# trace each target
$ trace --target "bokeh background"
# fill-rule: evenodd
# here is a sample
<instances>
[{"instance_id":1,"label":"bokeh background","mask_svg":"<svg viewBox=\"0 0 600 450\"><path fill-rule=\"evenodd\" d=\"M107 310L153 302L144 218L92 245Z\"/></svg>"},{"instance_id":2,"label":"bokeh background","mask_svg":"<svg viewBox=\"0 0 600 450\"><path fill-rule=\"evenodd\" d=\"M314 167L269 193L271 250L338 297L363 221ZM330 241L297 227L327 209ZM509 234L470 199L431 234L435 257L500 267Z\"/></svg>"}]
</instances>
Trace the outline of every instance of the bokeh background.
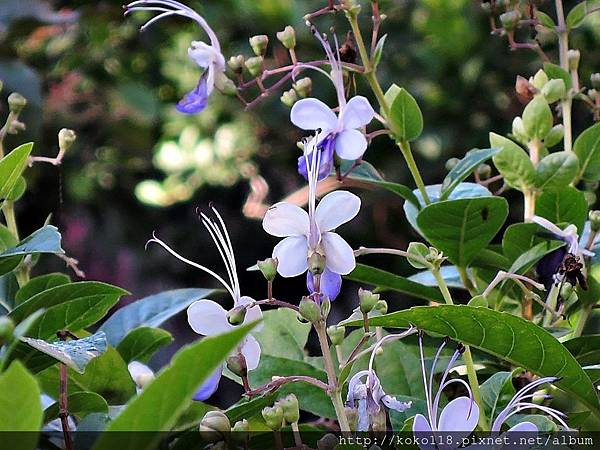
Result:
<instances>
[{"instance_id":1,"label":"bokeh background","mask_svg":"<svg viewBox=\"0 0 600 450\"><path fill-rule=\"evenodd\" d=\"M39 164L28 172L29 191L19 204L18 216L23 235L39 227L50 214L63 233L63 246L69 255L78 259L88 278L120 285L132 293L124 302L172 288L217 286L215 281L169 256L159 247L143 248L153 231L189 258L221 271L222 264L195 211L212 203L221 211L234 241L244 294L264 299L266 285L258 273L243 270L269 255L276 240L263 233L259 219L245 216L251 210L246 203L252 181L264 189L260 176L269 184L264 203L271 204L304 185L295 170L298 151L294 144L302 134L288 122L289 111L276 94L247 113L236 99L214 94L206 111L194 117L177 114L173 104L196 84L199 69L186 57L190 40L205 38L195 24L182 18L168 18L140 34L138 30L146 15L124 18L121 1L0 0L0 77L4 82L3 97L16 90L30 101L23 116L28 132L9 139L8 146L33 139L37 155L55 156L57 131L64 126L76 130L79 138L60 168ZM490 35L489 20L476 0L381 0L381 10L388 16L381 31L388 34L379 76L385 88L393 82L408 89L417 98L425 117L425 130L414 147L426 183L440 182L446 172L445 160L462 156L468 149L488 146L488 131L509 132L512 118L523 110L512 88L517 74L529 77L541 66L538 57L528 50L510 51L504 39ZM290 23L297 29L300 60L322 59L321 49L303 24L302 16L325 5L325 0L190 0L186 3L200 11L216 29L226 57L240 53L252 57L247 37L262 33L272 37L266 65L273 66L286 60L274 34ZM400 198L380 191L362 191L363 206L357 219L344 227L343 234L352 245L404 247L417 237L405 221ZM375 139L365 156L387 179L413 186L400 153L386 137ZM600 68L600 14L596 14L572 37L572 47L582 50L582 81ZM301 280L277 280L275 295L297 303L305 288ZM356 286L347 282L332 312L339 319L356 305ZM371 256L363 261L404 275L411 269L398 259ZM323 32L333 26L341 38L348 29L343 17L327 15L316 22ZM316 95L332 104L335 91L317 75L312 75ZM194 337L181 317L169 326L176 336L176 346ZM411 300L389 292L384 295L392 310L409 306ZM62 262L48 257L42 260L37 271L64 270ZM577 104L575 111L576 131L589 125L589 115ZM370 31L370 13L362 13L362 25ZM515 221L521 214L518 204L512 209ZM548 43L548 55L555 56L554 43ZM357 87L363 95L369 92L359 80ZM508 200L519 200L508 192ZM576 2L566 2L567 10ZM370 2L362 1L366 11Z\"/></svg>"}]
</instances>

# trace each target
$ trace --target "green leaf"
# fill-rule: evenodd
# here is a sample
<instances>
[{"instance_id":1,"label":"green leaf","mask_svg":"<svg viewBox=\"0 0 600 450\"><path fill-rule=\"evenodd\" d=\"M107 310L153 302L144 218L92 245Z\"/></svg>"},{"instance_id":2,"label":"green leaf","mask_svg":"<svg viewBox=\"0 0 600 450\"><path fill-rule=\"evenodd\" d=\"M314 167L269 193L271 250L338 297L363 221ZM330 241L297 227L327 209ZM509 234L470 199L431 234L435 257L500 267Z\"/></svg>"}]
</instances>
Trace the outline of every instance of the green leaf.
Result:
<instances>
[{"instance_id":1,"label":"green leaf","mask_svg":"<svg viewBox=\"0 0 600 450\"><path fill-rule=\"evenodd\" d=\"M502 245L504 255L512 262L513 262L524 253L529 250L535 245L545 240L536 234L541 230L536 223L518 223L508 226L503 236Z\"/></svg>"},{"instance_id":2,"label":"green leaf","mask_svg":"<svg viewBox=\"0 0 600 450\"><path fill-rule=\"evenodd\" d=\"M192 397L202 383L219 365L231 351L256 324L236 328L234 331L217 336L207 337L179 351L173 358L169 366L159 372L154 380L136 397L132 399L121 413L107 428L94 447L95 450L112 450L116 448L124 450L145 450L154 448L161 438L160 432L169 431L176 423L178 418L192 402ZM114 433L119 431L147 431L148 433ZM120 443L115 447L116 442Z\"/></svg>"},{"instance_id":3,"label":"green leaf","mask_svg":"<svg viewBox=\"0 0 600 450\"><path fill-rule=\"evenodd\" d=\"M386 34L382 36L381 37L378 41L375 48L373 58L373 67L376 68L380 62L384 46L387 36L387 34Z\"/></svg>"},{"instance_id":4,"label":"green leaf","mask_svg":"<svg viewBox=\"0 0 600 450\"><path fill-rule=\"evenodd\" d=\"M38 294L51 288L67 284L71 282L70 278L66 275L61 273L53 273L39 276L32 279L17 291L15 298L15 304L18 305L25 302L25 301Z\"/></svg>"},{"instance_id":5,"label":"green leaf","mask_svg":"<svg viewBox=\"0 0 600 450\"><path fill-rule=\"evenodd\" d=\"M467 267L476 255L489 244L504 223L508 213L508 205L505 199L498 197L483 197L470 199L450 200L432 204L423 209L417 217L417 222L420 229L431 244L440 250L455 264L460 267Z\"/></svg>"},{"instance_id":6,"label":"green leaf","mask_svg":"<svg viewBox=\"0 0 600 450\"><path fill-rule=\"evenodd\" d=\"M0 253L16 245L17 242L12 233L6 226L0 224ZM23 257L17 256L13 256L15 257L0 259L0 275L3 275L9 273L19 265Z\"/></svg>"},{"instance_id":7,"label":"green leaf","mask_svg":"<svg viewBox=\"0 0 600 450\"><path fill-rule=\"evenodd\" d=\"M497 169L502 175L506 184L521 191L525 191L535 184L535 168L526 152L518 145L509 139L494 133L489 133L490 145L494 147L502 148L501 152L493 157L493 161Z\"/></svg>"},{"instance_id":8,"label":"green leaf","mask_svg":"<svg viewBox=\"0 0 600 450\"><path fill-rule=\"evenodd\" d=\"M73 415L80 419L91 413L108 413L108 405L105 399L101 396L93 392L76 392L67 397L68 410L70 415ZM47 423L55 419L59 418L59 405L57 401L44 410L44 423Z\"/></svg>"},{"instance_id":9,"label":"green leaf","mask_svg":"<svg viewBox=\"0 0 600 450\"><path fill-rule=\"evenodd\" d=\"M68 393L72 394L79 391L93 392L99 394L111 405L122 405L135 395L136 389L125 362L114 348L108 347L106 351L100 356L91 360L86 368L85 373L81 374L69 368L68 373ZM59 392L59 368L55 365L37 374L38 379L46 393L54 398L58 398Z\"/></svg>"},{"instance_id":10,"label":"green leaf","mask_svg":"<svg viewBox=\"0 0 600 450\"><path fill-rule=\"evenodd\" d=\"M5 156L0 161L0 201L4 200L11 192L17 183L22 173L26 167L28 159L33 147L33 143L27 143L18 147Z\"/></svg>"},{"instance_id":11,"label":"green leaf","mask_svg":"<svg viewBox=\"0 0 600 450\"><path fill-rule=\"evenodd\" d=\"M440 267L440 273L447 285L447 286L451 288L464 289L460 276L456 267L448 265ZM427 271L422 271L412 275L408 279L410 280L426 286L438 287L438 282L430 271L426 270Z\"/></svg>"},{"instance_id":12,"label":"green leaf","mask_svg":"<svg viewBox=\"0 0 600 450\"><path fill-rule=\"evenodd\" d=\"M385 345L385 349L382 354L375 357L375 363L376 371L385 392L420 398L425 398L420 362L420 358L411 352L408 345L398 340L389 343Z\"/></svg>"},{"instance_id":13,"label":"green leaf","mask_svg":"<svg viewBox=\"0 0 600 450\"><path fill-rule=\"evenodd\" d=\"M545 192L540 195L536 201L535 210L536 215L543 217L556 224L575 224L580 235L583 231L584 224L587 218L587 212L588 204L586 199L584 193L570 186L566 186L560 190L552 192Z\"/></svg>"},{"instance_id":14,"label":"green leaf","mask_svg":"<svg viewBox=\"0 0 600 450\"><path fill-rule=\"evenodd\" d=\"M577 178L587 181L600 181L600 122L583 131L577 138L574 143L573 150L579 159L580 169Z\"/></svg>"},{"instance_id":15,"label":"green leaf","mask_svg":"<svg viewBox=\"0 0 600 450\"><path fill-rule=\"evenodd\" d=\"M536 11L536 16L541 25L552 30L556 27L556 25L551 17L541 11Z\"/></svg>"},{"instance_id":16,"label":"green leaf","mask_svg":"<svg viewBox=\"0 0 600 450\"><path fill-rule=\"evenodd\" d=\"M282 357L290 359L304 360L305 353L304 349L311 329L311 324L300 322L298 315L295 311L287 308L281 308L270 310L263 313L263 326L261 330L253 332L253 335L259 343L261 348L262 353L272 356Z\"/></svg>"},{"instance_id":17,"label":"green leaf","mask_svg":"<svg viewBox=\"0 0 600 450\"><path fill-rule=\"evenodd\" d=\"M523 274L529 271L541 258L564 245L564 242L556 241L548 241L544 242L541 242L519 256L512 264L508 271L512 273Z\"/></svg>"},{"instance_id":18,"label":"green leaf","mask_svg":"<svg viewBox=\"0 0 600 450\"><path fill-rule=\"evenodd\" d=\"M262 409L267 406L272 406L277 398L277 393L271 393L269 394L260 396L249 399L245 398L228 408L225 412L232 424L243 419L249 419L261 413Z\"/></svg>"},{"instance_id":19,"label":"green leaf","mask_svg":"<svg viewBox=\"0 0 600 450\"><path fill-rule=\"evenodd\" d=\"M585 18L587 14L587 2L585 1L574 6L569 12L566 18L566 24L569 29L574 29L580 26Z\"/></svg>"},{"instance_id":20,"label":"green leaf","mask_svg":"<svg viewBox=\"0 0 600 450\"><path fill-rule=\"evenodd\" d=\"M345 278L353 281L375 285L379 289L388 289L407 294L421 299L439 302L443 302L443 298L439 289L424 285L401 276L369 266L361 264L357 264L353 272L346 276Z\"/></svg>"},{"instance_id":21,"label":"green leaf","mask_svg":"<svg viewBox=\"0 0 600 450\"><path fill-rule=\"evenodd\" d=\"M55 254L64 254L64 251L61 247L61 236L56 227L52 225L45 225L20 242L14 247L6 250L0 254L0 258L4 258L32 254L48 253Z\"/></svg>"},{"instance_id":22,"label":"green leaf","mask_svg":"<svg viewBox=\"0 0 600 450\"><path fill-rule=\"evenodd\" d=\"M210 289L200 289L191 288L187 289L178 289L163 292L140 299L116 311L99 329L106 333L109 343L114 346L117 346L130 330L141 326L157 327L167 320L188 307L192 303L197 300L203 299L210 295L218 292L218 290Z\"/></svg>"},{"instance_id":23,"label":"green leaf","mask_svg":"<svg viewBox=\"0 0 600 450\"><path fill-rule=\"evenodd\" d=\"M41 393L35 378L25 369L19 361L14 361L6 371L0 374L0 427L2 438L0 445L3 449L32 450L36 448L38 437L37 433L40 429L42 424L42 416Z\"/></svg>"},{"instance_id":24,"label":"green leaf","mask_svg":"<svg viewBox=\"0 0 600 450\"><path fill-rule=\"evenodd\" d=\"M570 74L560 66L549 62L543 64L544 71L550 79L561 79L565 82L565 86L568 91L572 88L572 80Z\"/></svg>"},{"instance_id":25,"label":"green leaf","mask_svg":"<svg viewBox=\"0 0 600 450\"><path fill-rule=\"evenodd\" d=\"M562 151L550 154L543 158L538 165L536 169L536 188L540 190L549 191L562 189L570 184L576 176L579 170L579 164L578 159L573 152Z\"/></svg>"},{"instance_id":26,"label":"green leaf","mask_svg":"<svg viewBox=\"0 0 600 450\"><path fill-rule=\"evenodd\" d=\"M512 383L513 373L506 371L502 371L494 374L481 385L481 395L486 411L486 416L492 420L500 410L501 411L512 398L515 393L516 393Z\"/></svg>"},{"instance_id":27,"label":"green leaf","mask_svg":"<svg viewBox=\"0 0 600 450\"><path fill-rule=\"evenodd\" d=\"M586 335L565 341L563 344L577 360L582 365L590 365L597 364L600 359L600 335Z\"/></svg>"},{"instance_id":28,"label":"green leaf","mask_svg":"<svg viewBox=\"0 0 600 450\"><path fill-rule=\"evenodd\" d=\"M63 341L49 342L39 339L35 339L23 337L19 340L28 344L37 350L58 360L79 373L84 373L86 365L93 359L97 357L106 351L107 345L106 337L103 332L99 332L91 336L85 338L62 342Z\"/></svg>"},{"instance_id":29,"label":"green leaf","mask_svg":"<svg viewBox=\"0 0 600 450\"><path fill-rule=\"evenodd\" d=\"M536 138L540 140L543 140L553 126L553 118L551 109L546 100L541 96L537 96L528 103L523 112L522 118L525 131L528 137L532 139Z\"/></svg>"},{"instance_id":30,"label":"green leaf","mask_svg":"<svg viewBox=\"0 0 600 450\"><path fill-rule=\"evenodd\" d=\"M501 148L490 148L486 149L472 149L456 164L448 174L442 183L440 200L446 200L450 194L456 187L461 182L466 178L481 164L500 152Z\"/></svg>"},{"instance_id":31,"label":"green leaf","mask_svg":"<svg viewBox=\"0 0 600 450\"><path fill-rule=\"evenodd\" d=\"M397 85L393 84L388 90L385 95L387 101L390 106L390 117L387 118L390 122L390 128L395 135L396 139L400 140L411 141L417 138L421 134L423 127L423 117L420 109L415 99L403 88L399 88Z\"/></svg>"},{"instance_id":32,"label":"green leaf","mask_svg":"<svg viewBox=\"0 0 600 450\"><path fill-rule=\"evenodd\" d=\"M147 363L156 351L165 346L170 344L173 340L172 334L160 328L141 327L132 330L117 346L117 350L126 362L137 361Z\"/></svg>"},{"instance_id":33,"label":"green leaf","mask_svg":"<svg viewBox=\"0 0 600 450\"><path fill-rule=\"evenodd\" d=\"M441 305L436 307L417 307L374 318L370 321L370 325L394 328L406 328L410 323L427 332L442 336L447 336L487 352L512 364L533 372L541 376L550 376L563 377L554 384L575 396L596 413L600 415L600 406L595 389L588 377L571 353L554 337L544 329L526 320L514 315L485 308L471 307L463 305ZM358 321L352 325L361 326Z\"/></svg>"}]
</instances>

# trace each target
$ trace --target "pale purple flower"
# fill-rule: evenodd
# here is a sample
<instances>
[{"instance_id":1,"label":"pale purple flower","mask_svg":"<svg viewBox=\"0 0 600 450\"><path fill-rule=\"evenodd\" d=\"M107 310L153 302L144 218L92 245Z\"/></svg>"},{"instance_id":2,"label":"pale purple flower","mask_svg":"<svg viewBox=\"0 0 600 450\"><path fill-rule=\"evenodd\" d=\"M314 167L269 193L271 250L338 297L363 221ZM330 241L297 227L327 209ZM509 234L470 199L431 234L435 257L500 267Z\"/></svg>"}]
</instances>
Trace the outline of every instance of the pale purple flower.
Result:
<instances>
[{"instance_id":1,"label":"pale purple flower","mask_svg":"<svg viewBox=\"0 0 600 450\"><path fill-rule=\"evenodd\" d=\"M277 203L267 211L263 220L263 229L273 236L285 238L273 249L273 257L278 259L278 273L284 277L293 277L305 273L308 268L308 258L316 252L325 258L326 270L334 274L343 275L349 274L356 266L353 250L343 238L332 230L354 218L360 209L361 202L359 197L347 191L335 191L328 194L316 205L316 195L320 153L316 151L308 151L305 156L309 173L308 213L296 205L284 202Z\"/></svg>"},{"instance_id":2,"label":"pale purple flower","mask_svg":"<svg viewBox=\"0 0 600 450\"><path fill-rule=\"evenodd\" d=\"M328 298L331 302L337 297L341 289L342 279L341 275L333 272L326 267L324 271L320 276L320 293ZM307 287L310 294L316 294L314 283L314 275L309 271L307 271Z\"/></svg>"},{"instance_id":3,"label":"pale purple flower","mask_svg":"<svg viewBox=\"0 0 600 450\"><path fill-rule=\"evenodd\" d=\"M184 114L193 114L201 112L205 107L218 79L225 71L225 59L221 52L220 44L216 35L205 19L192 9L185 5L174 0L137 0L126 5L126 14L131 12L140 11L159 12L141 27L142 31L157 21L170 16L176 15L186 17L197 22L207 35L211 44L200 41L192 41L188 50L188 55L203 71L195 88L184 96L181 101L177 104L176 109Z\"/></svg>"},{"instance_id":4,"label":"pale purple flower","mask_svg":"<svg viewBox=\"0 0 600 450\"><path fill-rule=\"evenodd\" d=\"M314 147L322 153L320 161L319 179L323 179L330 173L334 161L333 156L334 151L341 159L354 160L360 159L366 150L368 144L364 133L360 130L372 121L375 113L368 100L362 96L355 96L347 101L345 96L342 65L338 55L334 56L331 47L316 30L314 34L323 46L331 67L331 75L325 73L331 80L336 90L339 110L337 115L323 102L315 98L303 99L295 103L291 110L290 118L293 124L304 130L313 130L318 132L314 139ZM298 172L308 179L308 172L304 157L300 156L298 163Z\"/></svg>"},{"instance_id":5,"label":"pale purple flower","mask_svg":"<svg viewBox=\"0 0 600 450\"><path fill-rule=\"evenodd\" d=\"M419 346L427 409L427 417L417 413L413 421L413 433L422 433L428 436L434 436L445 433L451 433L458 442L472 433L479 421L479 407L473 399L469 385L464 380L457 378L448 380L448 376L452 367L464 350L461 344L454 353L447 366L440 381L440 385L435 397L433 391L433 378L437 362L446 344L446 339L439 348L434 358L428 378L425 366L425 360L423 352L422 335L419 333ZM438 417L438 411L443 390L452 383L462 384L469 391L469 396L461 396L449 402L442 410ZM423 450L436 448L433 446L420 445Z\"/></svg>"},{"instance_id":6,"label":"pale purple flower","mask_svg":"<svg viewBox=\"0 0 600 450\"><path fill-rule=\"evenodd\" d=\"M215 393L218 388L219 384L222 374L223 367L219 366L209 377L202 385L198 390L193 397L193 400L199 401L203 401L209 398Z\"/></svg>"},{"instance_id":7,"label":"pale purple flower","mask_svg":"<svg viewBox=\"0 0 600 450\"><path fill-rule=\"evenodd\" d=\"M412 402L403 402L399 401L394 397L385 393L377 376L373 368L374 359L378 350L385 342L400 339L416 332L415 328L411 327L403 333L388 335L378 341L372 351L369 363L368 370L359 371L349 380L346 406L353 408L358 407L358 422L356 431L363 432L368 432L374 420L384 411L383 407L401 412L411 408Z\"/></svg>"}]
</instances>

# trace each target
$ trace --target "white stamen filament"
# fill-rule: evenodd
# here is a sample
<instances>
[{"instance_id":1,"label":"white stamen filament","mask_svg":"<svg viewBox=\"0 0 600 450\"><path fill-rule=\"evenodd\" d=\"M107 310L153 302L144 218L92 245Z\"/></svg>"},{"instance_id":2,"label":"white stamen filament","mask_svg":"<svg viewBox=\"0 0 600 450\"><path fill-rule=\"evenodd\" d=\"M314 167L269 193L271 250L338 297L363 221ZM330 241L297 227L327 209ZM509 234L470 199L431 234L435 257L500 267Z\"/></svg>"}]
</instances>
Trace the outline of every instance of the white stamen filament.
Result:
<instances>
[{"instance_id":1,"label":"white stamen filament","mask_svg":"<svg viewBox=\"0 0 600 450\"><path fill-rule=\"evenodd\" d=\"M504 280L509 279L518 280L527 283L540 290L544 291L545 289L544 285L533 280L525 276L504 271L500 270L497 274L487 287L481 295L485 297L490 294L495 287Z\"/></svg>"},{"instance_id":2,"label":"white stamen filament","mask_svg":"<svg viewBox=\"0 0 600 450\"><path fill-rule=\"evenodd\" d=\"M432 403L430 395L430 391L428 387L427 376L424 360L425 360L424 356L422 340L422 336L420 333L418 338L419 344L419 348L421 364L422 376L424 384L424 388L427 406L428 414L431 423L432 411ZM430 427L431 426L433 430L435 425L430 423Z\"/></svg>"}]
</instances>

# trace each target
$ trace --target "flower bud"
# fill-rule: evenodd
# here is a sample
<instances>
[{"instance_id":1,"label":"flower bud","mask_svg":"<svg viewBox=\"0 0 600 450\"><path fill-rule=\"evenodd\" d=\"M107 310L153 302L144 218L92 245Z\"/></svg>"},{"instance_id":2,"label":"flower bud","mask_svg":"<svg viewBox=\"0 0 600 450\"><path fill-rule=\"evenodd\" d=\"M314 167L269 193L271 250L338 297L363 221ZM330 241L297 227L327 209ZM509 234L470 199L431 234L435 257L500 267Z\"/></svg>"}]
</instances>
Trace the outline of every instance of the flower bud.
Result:
<instances>
[{"instance_id":1,"label":"flower bud","mask_svg":"<svg viewBox=\"0 0 600 450\"><path fill-rule=\"evenodd\" d=\"M298 99L298 96L295 90L291 89L287 91L284 91L280 98L281 102L286 106L291 108Z\"/></svg>"},{"instance_id":2,"label":"flower bud","mask_svg":"<svg viewBox=\"0 0 600 450\"><path fill-rule=\"evenodd\" d=\"M521 12L518 10L512 10L501 14L499 18L503 28L507 31L511 31L515 30L518 25L521 18Z\"/></svg>"},{"instance_id":3,"label":"flower bud","mask_svg":"<svg viewBox=\"0 0 600 450\"><path fill-rule=\"evenodd\" d=\"M429 253L429 249L424 243L418 242L411 242L408 247L407 251L408 255L407 260L412 267L419 269L423 269L428 267L428 264L423 261Z\"/></svg>"},{"instance_id":4,"label":"flower bud","mask_svg":"<svg viewBox=\"0 0 600 450\"><path fill-rule=\"evenodd\" d=\"M600 89L600 73L592 73L590 77L590 81L593 88L597 90Z\"/></svg>"},{"instance_id":5,"label":"flower bud","mask_svg":"<svg viewBox=\"0 0 600 450\"><path fill-rule=\"evenodd\" d=\"M311 298L304 296L299 304L299 311L301 316L313 324L321 320L321 309Z\"/></svg>"},{"instance_id":6,"label":"flower bud","mask_svg":"<svg viewBox=\"0 0 600 450\"><path fill-rule=\"evenodd\" d=\"M67 151L72 145L75 141L77 136L74 131L70 129L63 128L58 132L59 151L63 152Z\"/></svg>"},{"instance_id":7,"label":"flower bud","mask_svg":"<svg viewBox=\"0 0 600 450\"><path fill-rule=\"evenodd\" d=\"M20 94L15 92L16 93L11 93L8 97L8 103L10 111L14 114L19 114L27 104L27 99Z\"/></svg>"},{"instance_id":8,"label":"flower bud","mask_svg":"<svg viewBox=\"0 0 600 450\"><path fill-rule=\"evenodd\" d=\"M249 42L252 49L257 56L261 56L265 53L269 40L268 35L256 35L249 38Z\"/></svg>"},{"instance_id":9,"label":"flower bud","mask_svg":"<svg viewBox=\"0 0 600 450\"><path fill-rule=\"evenodd\" d=\"M282 44L285 48L290 49L295 48L296 44L296 37L294 28L289 25L284 28L284 30L276 33L277 38Z\"/></svg>"},{"instance_id":10,"label":"flower bud","mask_svg":"<svg viewBox=\"0 0 600 450\"><path fill-rule=\"evenodd\" d=\"M245 358L242 353L238 353L228 357L226 360L227 367L231 372L240 377L247 377L247 366Z\"/></svg>"},{"instance_id":11,"label":"flower bud","mask_svg":"<svg viewBox=\"0 0 600 450\"><path fill-rule=\"evenodd\" d=\"M245 419L242 420L235 423L231 430L232 434L231 433L232 440L242 446L248 443L249 437L249 422Z\"/></svg>"},{"instance_id":12,"label":"flower bud","mask_svg":"<svg viewBox=\"0 0 600 450\"><path fill-rule=\"evenodd\" d=\"M531 84L537 89L540 90L549 80L549 79L546 73L541 69L539 69L536 73L530 80Z\"/></svg>"},{"instance_id":13,"label":"flower bud","mask_svg":"<svg viewBox=\"0 0 600 450\"><path fill-rule=\"evenodd\" d=\"M386 301L384 300L379 300L375 305L373 309L373 310L378 312L382 315L383 315L387 314L388 310L388 305Z\"/></svg>"},{"instance_id":14,"label":"flower bud","mask_svg":"<svg viewBox=\"0 0 600 450\"><path fill-rule=\"evenodd\" d=\"M521 117L518 116L513 119L512 126L512 133L516 140L522 143L527 143L528 139L524 126L523 121Z\"/></svg>"},{"instance_id":15,"label":"flower bud","mask_svg":"<svg viewBox=\"0 0 600 450\"><path fill-rule=\"evenodd\" d=\"M518 75L516 79L515 86L515 90L520 101L525 104L532 100L537 90L530 81L523 77Z\"/></svg>"},{"instance_id":16,"label":"flower bud","mask_svg":"<svg viewBox=\"0 0 600 450\"><path fill-rule=\"evenodd\" d=\"M231 425L227 416L222 411L208 411L203 418L199 426L199 431L201 432L202 438L210 442L218 442L225 439L225 435L231 431Z\"/></svg>"},{"instance_id":17,"label":"flower bud","mask_svg":"<svg viewBox=\"0 0 600 450\"><path fill-rule=\"evenodd\" d=\"M0 316L0 346L7 342L11 341L13 337L13 333L15 328L15 325L12 319L5 315Z\"/></svg>"},{"instance_id":18,"label":"flower bud","mask_svg":"<svg viewBox=\"0 0 600 450\"><path fill-rule=\"evenodd\" d=\"M551 148L561 142L564 136L564 128L562 124L558 124L551 128L551 129L544 139L544 143L547 148Z\"/></svg>"},{"instance_id":19,"label":"flower bud","mask_svg":"<svg viewBox=\"0 0 600 450\"><path fill-rule=\"evenodd\" d=\"M338 446L340 442L337 436L332 433L328 433L321 438L317 441L317 450L332 450Z\"/></svg>"},{"instance_id":20,"label":"flower bud","mask_svg":"<svg viewBox=\"0 0 600 450\"><path fill-rule=\"evenodd\" d=\"M280 405L276 404L272 407L268 407L263 408L262 412L262 416L265 421L267 425L271 430L276 431L280 430L283 424L284 414L283 409Z\"/></svg>"},{"instance_id":21,"label":"flower bud","mask_svg":"<svg viewBox=\"0 0 600 450\"><path fill-rule=\"evenodd\" d=\"M247 59L244 64L252 76L257 76L261 74L263 67L263 57L261 56L258 56Z\"/></svg>"},{"instance_id":22,"label":"flower bud","mask_svg":"<svg viewBox=\"0 0 600 450\"><path fill-rule=\"evenodd\" d=\"M267 258L264 260L256 262L259 269L267 281L273 281L277 274L278 261L277 258Z\"/></svg>"},{"instance_id":23,"label":"flower bud","mask_svg":"<svg viewBox=\"0 0 600 450\"><path fill-rule=\"evenodd\" d=\"M591 212L590 210L588 217L590 221L590 227L592 232L600 232L600 211L598 210L592 210Z\"/></svg>"},{"instance_id":24,"label":"flower bud","mask_svg":"<svg viewBox=\"0 0 600 450\"><path fill-rule=\"evenodd\" d=\"M287 423L298 423L300 416L299 405L297 397L293 394L289 394L278 401L283 410L283 414L284 418Z\"/></svg>"},{"instance_id":25,"label":"flower bud","mask_svg":"<svg viewBox=\"0 0 600 450\"><path fill-rule=\"evenodd\" d=\"M374 294L373 292L359 288L358 295L359 299L359 303L361 312L365 313L369 313L374 307L379 300L380 296L379 294Z\"/></svg>"},{"instance_id":26,"label":"flower bud","mask_svg":"<svg viewBox=\"0 0 600 450\"><path fill-rule=\"evenodd\" d=\"M221 92L226 95L232 96L236 94L237 90L237 87L233 81L223 73L217 73L215 76L215 87Z\"/></svg>"},{"instance_id":27,"label":"flower bud","mask_svg":"<svg viewBox=\"0 0 600 450\"><path fill-rule=\"evenodd\" d=\"M326 321L331 309L331 302L328 296L323 296L321 300L321 317Z\"/></svg>"},{"instance_id":28,"label":"flower bud","mask_svg":"<svg viewBox=\"0 0 600 450\"><path fill-rule=\"evenodd\" d=\"M445 167L447 171L451 171L460 161L460 159L458 158L453 157L453 158L448 159L445 164Z\"/></svg>"},{"instance_id":29,"label":"flower bud","mask_svg":"<svg viewBox=\"0 0 600 450\"><path fill-rule=\"evenodd\" d=\"M317 275L322 274L325 268L325 257L315 251L308 259L308 269L313 275Z\"/></svg>"},{"instance_id":30,"label":"flower bud","mask_svg":"<svg viewBox=\"0 0 600 450\"><path fill-rule=\"evenodd\" d=\"M243 70L245 59L243 55L239 54L240 55L232 56L229 58L227 63L231 70L235 72L236 73L241 73Z\"/></svg>"},{"instance_id":31,"label":"flower bud","mask_svg":"<svg viewBox=\"0 0 600 450\"><path fill-rule=\"evenodd\" d=\"M241 305L231 309L227 313L227 318L228 322L232 325L238 325L242 324L245 318L246 312L247 309L245 305Z\"/></svg>"},{"instance_id":32,"label":"flower bud","mask_svg":"<svg viewBox=\"0 0 600 450\"><path fill-rule=\"evenodd\" d=\"M300 97L305 98L309 96L310 96L312 88L312 81L309 77L304 77L293 84L293 89L297 92Z\"/></svg>"},{"instance_id":33,"label":"flower bud","mask_svg":"<svg viewBox=\"0 0 600 450\"><path fill-rule=\"evenodd\" d=\"M566 90L564 80L560 79L552 79L547 82L541 89L541 93L544 97L548 103L553 103L559 100L565 96Z\"/></svg>"},{"instance_id":34,"label":"flower bud","mask_svg":"<svg viewBox=\"0 0 600 450\"><path fill-rule=\"evenodd\" d=\"M332 325L327 328L327 334L329 337L333 345L341 345L344 339L345 333L345 328L344 326L340 326Z\"/></svg>"},{"instance_id":35,"label":"flower bud","mask_svg":"<svg viewBox=\"0 0 600 450\"><path fill-rule=\"evenodd\" d=\"M567 57L569 70L572 70L577 71L579 66L580 58L580 51L576 49L569 49L567 53Z\"/></svg>"},{"instance_id":36,"label":"flower bud","mask_svg":"<svg viewBox=\"0 0 600 450\"><path fill-rule=\"evenodd\" d=\"M491 175L492 170L490 165L486 164L480 164L477 168L477 173L482 180L488 179Z\"/></svg>"}]
</instances>

